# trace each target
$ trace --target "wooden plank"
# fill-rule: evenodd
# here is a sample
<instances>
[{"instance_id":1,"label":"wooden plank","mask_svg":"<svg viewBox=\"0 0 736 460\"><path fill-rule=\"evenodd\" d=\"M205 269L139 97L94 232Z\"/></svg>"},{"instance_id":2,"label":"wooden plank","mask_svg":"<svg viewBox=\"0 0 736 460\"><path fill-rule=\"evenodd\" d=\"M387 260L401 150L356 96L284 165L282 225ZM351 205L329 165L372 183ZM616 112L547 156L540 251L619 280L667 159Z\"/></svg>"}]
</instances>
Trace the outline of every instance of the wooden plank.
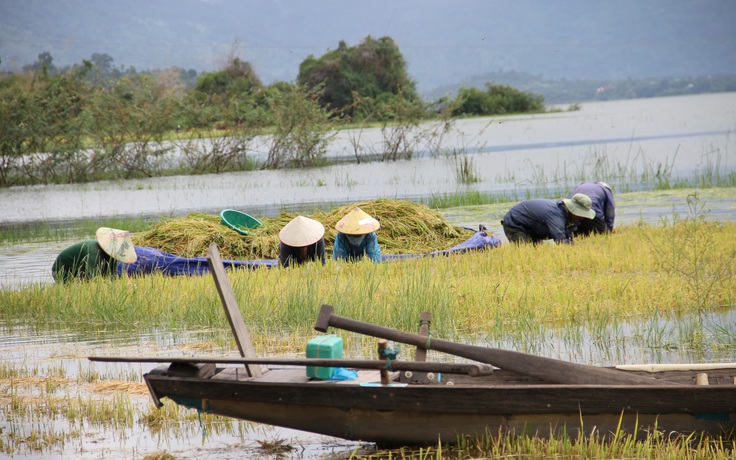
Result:
<instances>
[{"instance_id":1,"label":"wooden plank","mask_svg":"<svg viewBox=\"0 0 736 460\"><path fill-rule=\"evenodd\" d=\"M437 383L437 376L424 372L417 372L407 371L400 374L400 381L404 383L417 383L426 384L430 383L429 375L432 375L431 383ZM429 338L429 327L431 323L431 312L422 312L420 315L420 320L419 335ZM422 362L426 361L427 353L426 347L418 345L415 350L415 361Z\"/></svg>"},{"instance_id":2,"label":"wooden plank","mask_svg":"<svg viewBox=\"0 0 736 460\"><path fill-rule=\"evenodd\" d=\"M154 376L148 375L159 396L177 395L210 399L224 399L232 403L243 400L276 402L280 407L288 407L292 404L313 404L318 406L385 411L409 410L437 414L453 413L472 414L547 414L556 413L579 414L619 414L623 411L642 414L661 414L663 418L669 413L736 414L736 393L731 386L647 386L597 385L591 386L569 385L499 385L488 387L468 387L437 385L420 385L400 387L377 385L373 387L347 384L275 384L271 382L259 383L257 379L237 382L226 380L199 380L188 378ZM316 420L321 414L314 414Z\"/></svg>"},{"instance_id":3,"label":"wooden plank","mask_svg":"<svg viewBox=\"0 0 736 460\"><path fill-rule=\"evenodd\" d=\"M442 372L450 374L464 374L473 377L492 375L494 369L490 366L478 363L472 363L428 362L401 361L393 360L389 362L382 360L359 360L324 358L240 358L179 356L175 357L157 356L153 357L93 356L87 359L96 362L120 362L153 363L192 364L198 363L227 364L270 364L286 366L344 367L350 368L395 371L408 370L424 372Z\"/></svg>"},{"instance_id":4,"label":"wooden plank","mask_svg":"<svg viewBox=\"0 0 736 460\"><path fill-rule=\"evenodd\" d=\"M216 244L212 243L208 249L207 256L207 260L229 322L242 358L253 358L256 356L247 327L244 322L220 256L219 250ZM245 366L250 376L255 377L263 375L259 365L250 365L246 364Z\"/></svg>"},{"instance_id":5,"label":"wooden plank","mask_svg":"<svg viewBox=\"0 0 736 460\"><path fill-rule=\"evenodd\" d=\"M431 323L431 312L424 312L420 314L420 322L419 335L426 337L429 337L429 326ZM416 350L416 354L415 361L425 361L427 354L427 349L422 346L417 346Z\"/></svg>"},{"instance_id":6,"label":"wooden plank","mask_svg":"<svg viewBox=\"0 0 736 460\"><path fill-rule=\"evenodd\" d=\"M682 364L642 364L620 365L615 366L615 369L629 371L638 371L654 373L669 371L704 371L711 370L732 369L736 374L736 363L686 363Z\"/></svg>"}]
</instances>

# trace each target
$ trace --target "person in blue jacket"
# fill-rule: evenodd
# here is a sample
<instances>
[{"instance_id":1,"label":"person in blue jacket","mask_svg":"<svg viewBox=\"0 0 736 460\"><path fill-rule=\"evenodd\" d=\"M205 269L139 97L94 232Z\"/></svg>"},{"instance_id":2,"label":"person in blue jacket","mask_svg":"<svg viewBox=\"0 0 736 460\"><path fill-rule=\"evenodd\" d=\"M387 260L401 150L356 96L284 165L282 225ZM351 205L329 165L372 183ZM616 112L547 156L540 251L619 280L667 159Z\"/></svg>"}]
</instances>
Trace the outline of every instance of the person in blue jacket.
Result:
<instances>
[{"instance_id":1,"label":"person in blue jacket","mask_svg":"<svg viewBox=\"0 0 736 460\"><path fill-rule=\"evenodd\" d=\"M595 212L595 217L592 219L585 219L580 221L575 232L576 235L587 235L593 233L607 233L613 231L615 218L615 204L613 194L610 186L604 182L586 182L578 185L570 193L568 198L572 198L575 194L580 193L584 194L591 198L592 208Z\"/></svg>"},{"instance_id":2,"label":"person in blue jacket","mask_svg":"<svg viewBox=\"0 0 736 460\"><path fill-rule=\"evenodd\" d=\"M558 243L572 243L574 228L580 220L595 218L595 212L592 208L591 199L586 195L579 193L570 198L558 200L548 199L532 199L524 201L512 207L505 215L501 222L506 235L510 243L538 243L547 239L551 239Z\"/></svg>"},{"instance_id":3,"label":"person in blue jacket","mask_svg":"<svg viewBox=\"0 0 736 460\"><path fill-rule=\"evenodd\" d=\"M377 239L376 232L380 227L380 223L374 218L356 206L352 211L342 218L336 225L337 234L333 248L333 259L338 260L358 260L366 256L376 263L381 263L381 257L380 247Z\"/></svg>"},{"instance_id":4,"label":"person in blue jacket","mask_svg":"<svg viewBox=\"0 0 736 460\"><path fill-rule=\"evenodd\" d=\"M326 264L324 242L324 236L325 230L323 225L319 222L313 219L303 216L297 216L282 228L279 233L280 244L279 249L280 264L285 267L296 265L311 261L321 261L323 266Z\"/></svg>"}]
</instances>

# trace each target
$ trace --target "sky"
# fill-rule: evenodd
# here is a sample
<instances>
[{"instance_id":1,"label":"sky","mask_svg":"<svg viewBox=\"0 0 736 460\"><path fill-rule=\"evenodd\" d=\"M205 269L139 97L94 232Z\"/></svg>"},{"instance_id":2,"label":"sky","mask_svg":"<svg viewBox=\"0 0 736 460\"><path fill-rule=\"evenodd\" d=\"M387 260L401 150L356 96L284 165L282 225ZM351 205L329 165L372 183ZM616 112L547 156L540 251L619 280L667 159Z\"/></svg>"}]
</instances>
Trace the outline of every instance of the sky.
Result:
<instances>
[{"instance_id":1,"label":"sky","mask_svg":"<svg viewBox=\"0 0 736 460\"><path fill-rule=\"evenodd\" d=\"M420 90L451 83L488 72L515 71L552 78L586 79L660 77L736 73L736 0L631 0L601 1L579 0L453 0L375 0L370 2L345 0L114 0L0 0L0 70L17 70L36 60L39 53L50 50L57 66L72 65L90 57L92 53L106 53L114 58L114 65L142 70L175 66L200 72L220 69L231 55L252 63L264 83L295 80L300 63L310 55L318 57L343 41L353 47L366 37L390 36L398 45Z\"/></svg>"}]
</instances>

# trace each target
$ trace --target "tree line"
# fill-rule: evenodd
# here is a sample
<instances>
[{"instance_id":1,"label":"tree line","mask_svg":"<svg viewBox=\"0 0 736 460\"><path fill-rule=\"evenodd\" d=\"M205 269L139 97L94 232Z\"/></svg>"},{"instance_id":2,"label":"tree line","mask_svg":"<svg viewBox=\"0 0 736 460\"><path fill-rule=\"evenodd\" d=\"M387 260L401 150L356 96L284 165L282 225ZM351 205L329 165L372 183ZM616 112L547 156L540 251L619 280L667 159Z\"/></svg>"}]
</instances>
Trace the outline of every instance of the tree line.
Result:
<instances>
[{"instance_id":1,"label":"tree line","mask_svg":"<svg viewBox=\"0 0 736 460\"><path fill-rule=\"evenodd\" d=\"M545 111L543 96L488 82L485 90L462 88L454 98L445 97L432 102L423 101L418 95L399 48L390 37L373 38L369 36L352 48L345 43L319 57L310 56L301 63L296 81L263 85L250 63L232 56L221 70L199 73L178 68L141 72L132 67L115 67L112 56L96 53L80 64L58 68L49 52L40 53L37 62L25 66L22 72L0 74L0 186L86 182L107 179L126 179L175 174L198 174L266 168L315 166L324 164L327 146L336 129L379 127L384 138L380 147L364 144L356 134L351 142L356 161L406 159L423 149L437 155L443 150L442 138L455 117ZM432 128L422 128L421 122L430 119L444 121Z\"/></svg>"}]
</instances>

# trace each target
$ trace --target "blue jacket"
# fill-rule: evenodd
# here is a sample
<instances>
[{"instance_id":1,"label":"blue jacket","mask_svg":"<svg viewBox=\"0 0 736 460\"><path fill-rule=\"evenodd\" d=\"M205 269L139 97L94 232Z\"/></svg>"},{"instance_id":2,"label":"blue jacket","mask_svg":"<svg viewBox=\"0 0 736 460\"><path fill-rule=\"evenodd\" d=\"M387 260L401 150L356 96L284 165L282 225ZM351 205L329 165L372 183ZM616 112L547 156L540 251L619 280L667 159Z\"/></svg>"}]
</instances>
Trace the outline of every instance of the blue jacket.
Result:
<instances>
[{"instance_id":1,"label":"blue jacket","mask_svg":"<svg viewBox=\"0 0 736 460\"><path fill-rule=\"evenodd\" d=\"M361 243L357 246L352 245L345 234L338 232L336 238L333 248L333 253L332 258L335 260L341 259L346 260L356 260L361 258L366 255L372 260L378 264L381 260L381 255L376 233L373 232L366 234Z\"/></svg>"},{"instance_id":2,"label":"blue jacket","mask_svg":"<svg viewBox=\"0 0 736 460\"><path fill-rule=\"evenodd\" d=\"M572 232L574 225L568 217L568 212L561 200L543 199L530 199L521 202L510 209L503 218L503 224L520 230L526 234L536 242L551 238L557 242L572 243Z\"/></svg>"},{"instance_id":3,"label":"blue jacket","mask_svg":"<svg viewBox=\"0 0 736 460\"><path fill-rule=\"evenodd\" d=\"M597 182L595 183L582 183L576 187L569 193L568 199L577 193L582 193L591 198L592 204L592 209L596 212L595 220L605 222L607 231L613 231L615 216L615 204L612 192L606 187Z\"/></svg>"}]
</instances>

